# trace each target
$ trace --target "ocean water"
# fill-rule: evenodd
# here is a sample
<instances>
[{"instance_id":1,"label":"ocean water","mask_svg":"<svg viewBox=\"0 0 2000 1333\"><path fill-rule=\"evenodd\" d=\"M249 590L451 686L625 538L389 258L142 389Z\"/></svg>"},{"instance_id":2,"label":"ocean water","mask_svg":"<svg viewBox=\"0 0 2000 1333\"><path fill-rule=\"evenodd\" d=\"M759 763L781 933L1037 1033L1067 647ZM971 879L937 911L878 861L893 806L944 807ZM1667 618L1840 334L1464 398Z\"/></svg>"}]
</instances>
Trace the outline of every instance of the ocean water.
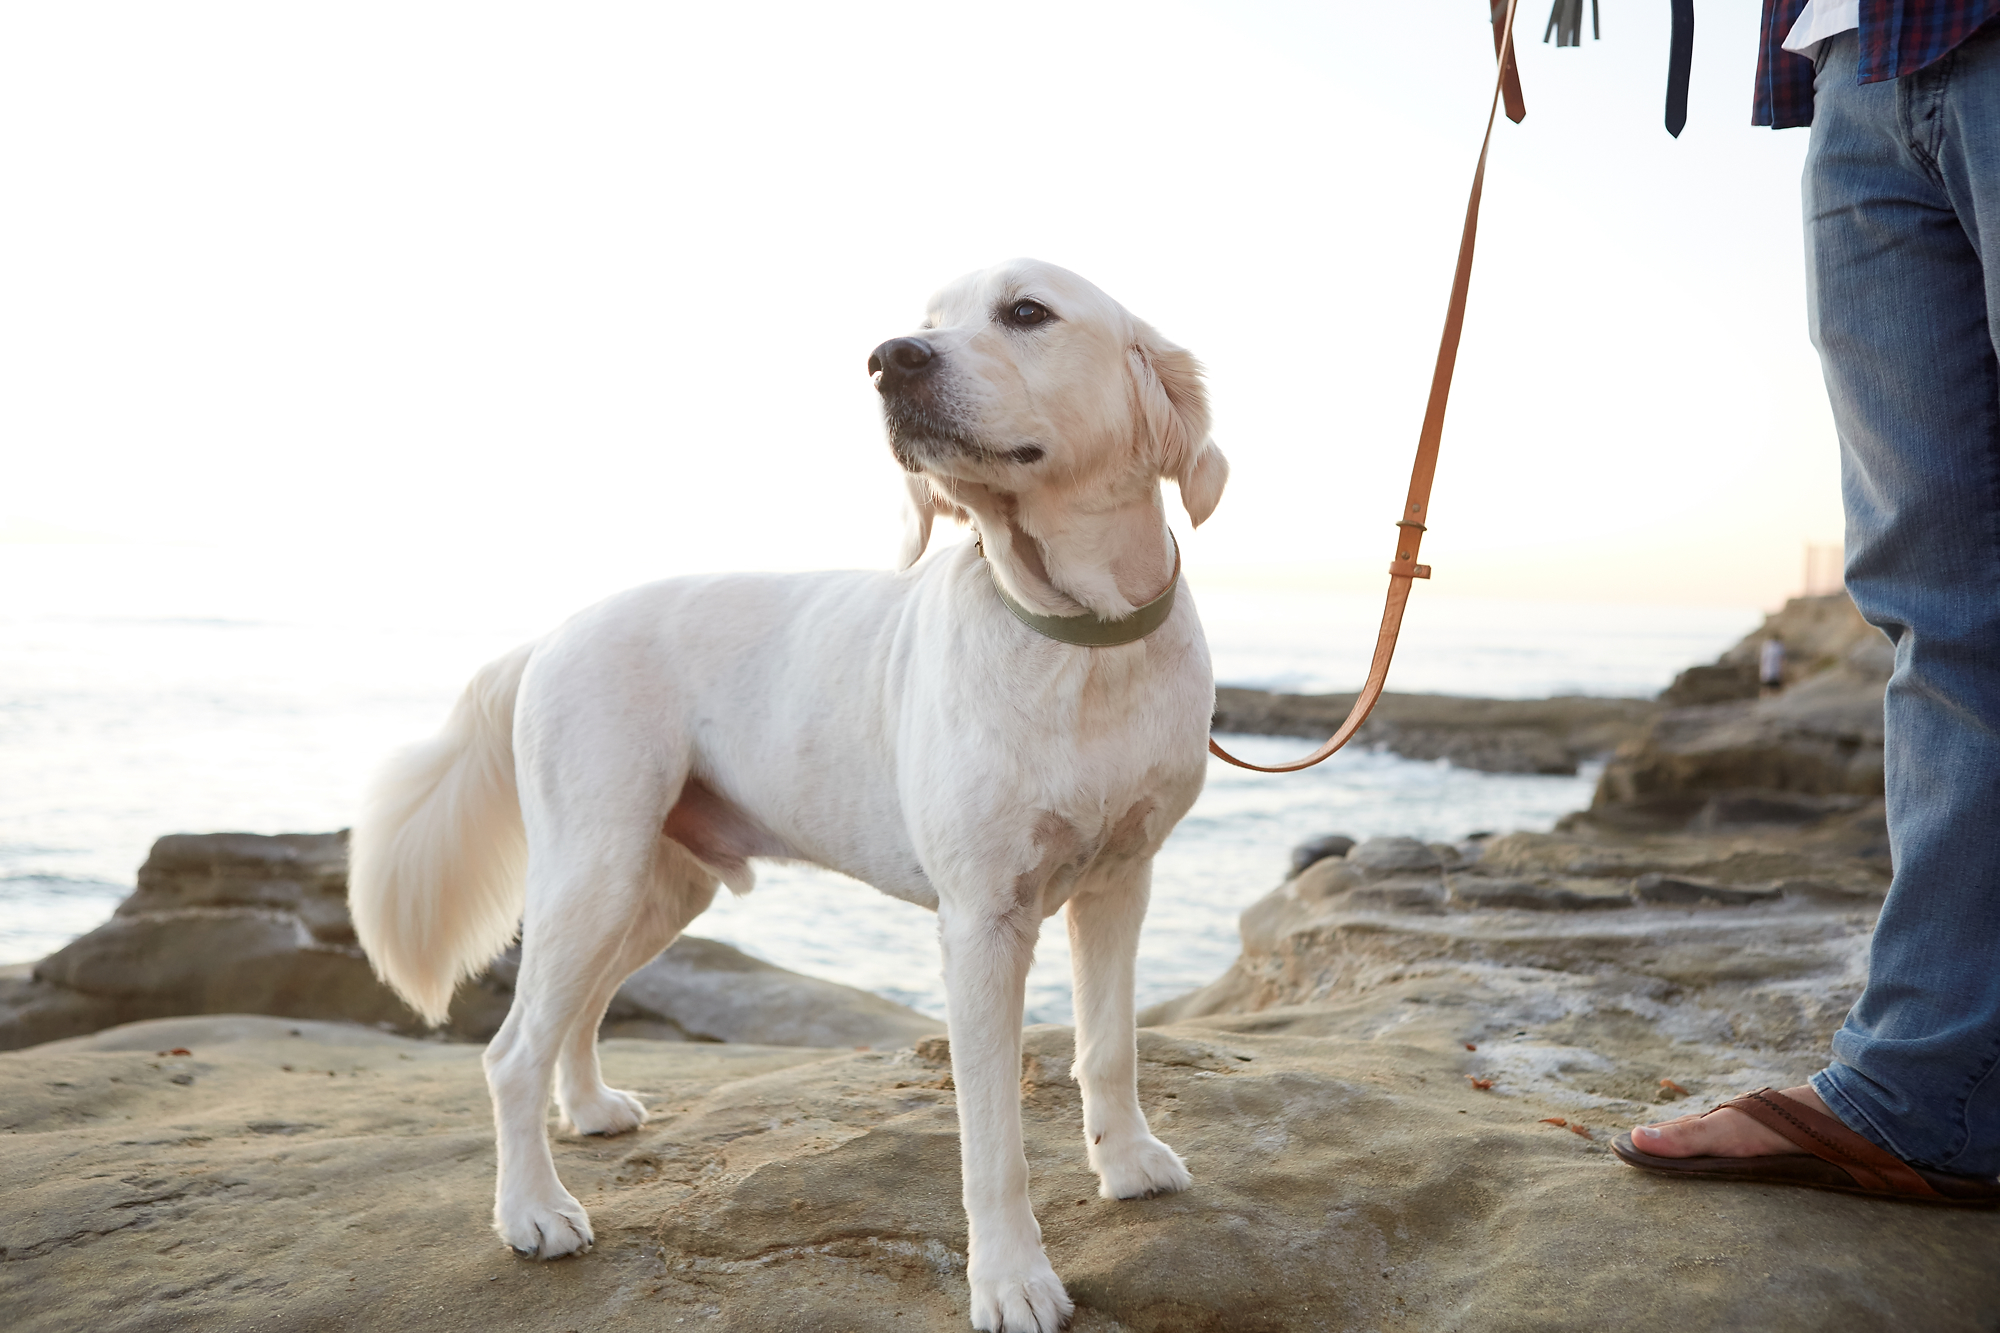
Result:
<instances>
[{"instance_id":1,"label":"ocean water","mask_svg":"<svg viewBox=\"0 0 2000 1333\"><path fill-rule=\"evenodd\" d=\"M391 749L432 732L473 669L593 597L559 586L513 592L311 581L223 550L0 545L0 963L34 960L101 922L126 892L153 839L173 831L321 831L347 826L369 772ZM1142 1006L1212 980L1237 954L1236 915L1280 880L1291 845L1323 832L1455 840L1471 832L1540 829L1587 803L1596 777L1492 775L1350 749L1315 769L1285 777L1242 772L1212 761L1207 790L1159 855L1138 969ZM1524 698L1554 694L1651 695L1689 663L1709 660L1758 622L1749 608L1666 608L1453 600L1418 592L1390 682L1392 689ZM748 898L724 896L691 928L778 964L883 993L931 1013L943 1013L933 916L832 873L767 864ZM1381 609L1375 597L1240 581L1192 582L1223 682L1302 691L1354 689L1363 674ZM1067 944L1059 917L1046 924L1028 986L1034 1021L1069 1018ZM1295 755L1311 747L1305 740L1243 737L1230 743L1246 758Z\"/></svg>"}]
</instances>

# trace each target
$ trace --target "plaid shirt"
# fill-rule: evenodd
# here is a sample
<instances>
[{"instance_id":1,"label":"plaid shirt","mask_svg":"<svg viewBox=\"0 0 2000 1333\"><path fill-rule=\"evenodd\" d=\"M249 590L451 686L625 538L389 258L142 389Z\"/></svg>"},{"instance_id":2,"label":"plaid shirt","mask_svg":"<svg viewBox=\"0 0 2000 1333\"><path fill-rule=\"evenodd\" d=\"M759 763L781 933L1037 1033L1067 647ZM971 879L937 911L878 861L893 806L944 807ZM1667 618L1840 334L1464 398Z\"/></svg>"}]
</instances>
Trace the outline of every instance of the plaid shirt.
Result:
<instances>
[{"instance_id":1,"label":"plaid shirt","mask_svg":"<svg viewBox=\"0 0 2000 1333\"><path fill-rule=\"evenodd\" d=\"M1859 0L1859 84L1881 82L1915 72L1946 56L1988 20L2000 14L2000 0ZM1807 0L1764 0L1760 48L1753 105L1753 124L1784 128L1810 125L1813 115L1814 64L1809 59L1781 49Z\"/></svg>"}]
</instances>

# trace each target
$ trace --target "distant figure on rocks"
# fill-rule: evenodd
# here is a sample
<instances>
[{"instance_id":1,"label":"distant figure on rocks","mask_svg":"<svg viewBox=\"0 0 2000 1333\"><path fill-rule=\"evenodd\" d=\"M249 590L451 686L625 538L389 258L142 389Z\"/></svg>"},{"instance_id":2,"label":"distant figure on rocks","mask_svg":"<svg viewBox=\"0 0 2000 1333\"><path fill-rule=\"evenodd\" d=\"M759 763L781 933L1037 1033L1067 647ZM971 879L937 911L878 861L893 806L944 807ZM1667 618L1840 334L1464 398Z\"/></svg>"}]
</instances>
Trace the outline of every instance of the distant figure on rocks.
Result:
<instances>
[{"instance_id":1,"label":"distant figure on rocks","mask_svg":"<svg viewBox=\"0 0 2000 1333\"><path fill-rule=\"evenodd\" d=\"M1786 650L1780 637L1773 635L1761 645L1759 656L1759 678L1762 692L1767 695L1776 693L1783 688L1786 657Z\"/></svg>"},{"instance_id":2,"label":"distant figure on rocks","mask_svg":"<svg viewBox=\"0 0 2000 1333\"><path fill-rule=\"evenodd\" d=\"M1613 1147L1632 1166L1698 1177L1794 1184L1938 1204L2000 1204L2000 899L2000 789L2000 134L2000 0L1764 0L1754 121L1778 126L1812 125L1803 183L1808 313L1837 428L1846 519L1846 585L1861 614L1895 644L1896 665L1885 696L1885 790L1895 875L1870 944L1868 985L1832 1041L1833 1062L1802 1087L1752 1092L1704 1114L1637 1128Z\"/></svg>"}]
</instances>

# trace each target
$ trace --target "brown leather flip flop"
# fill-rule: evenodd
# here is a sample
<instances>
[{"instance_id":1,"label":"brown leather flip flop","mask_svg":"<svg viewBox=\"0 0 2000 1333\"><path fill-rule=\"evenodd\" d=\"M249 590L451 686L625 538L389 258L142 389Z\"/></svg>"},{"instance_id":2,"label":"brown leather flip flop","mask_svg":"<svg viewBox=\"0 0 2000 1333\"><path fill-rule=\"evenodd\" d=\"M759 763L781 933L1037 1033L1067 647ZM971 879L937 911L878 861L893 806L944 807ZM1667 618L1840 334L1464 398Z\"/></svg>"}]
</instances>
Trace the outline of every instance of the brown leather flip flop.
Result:
<instances>
[{"instance_id":1,"label":"brown leather flip flop","mask_svg":"<svg viewBox=\"0 0 2000 1333\"><path fill-rule=\"evenodd\" d=\"M1802 1153L1749 1157L1657 1157L1637 1149L1630 1133L1619 1135L1611 1145L1617 1156L1630 1165L1659 1173L1745 1182L1786 1184L1912 1202L1961 1207L1993 1207L2000 1204L2000 1180L1939 1172L1900 1160L1832 1118L1766 1087L1713 1109L1733 1109L1749 1115L1802 1149Z\"/></svg>"}]
</instances>

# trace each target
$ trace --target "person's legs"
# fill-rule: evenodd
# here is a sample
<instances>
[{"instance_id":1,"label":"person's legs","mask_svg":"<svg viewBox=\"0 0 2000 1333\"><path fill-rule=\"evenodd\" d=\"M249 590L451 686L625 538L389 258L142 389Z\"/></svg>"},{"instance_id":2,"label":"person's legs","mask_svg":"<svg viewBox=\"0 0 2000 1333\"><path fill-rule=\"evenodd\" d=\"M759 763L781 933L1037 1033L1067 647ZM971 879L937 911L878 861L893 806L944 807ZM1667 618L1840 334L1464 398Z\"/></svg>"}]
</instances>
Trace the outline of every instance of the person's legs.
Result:
<instances>
[{"instance_id":1,"label":"person's legs","mask_svg":"<svg viewBox=\"0 0 2000 1333\"><path fill-rule=\"evenodd\" d=\"M2000 317L2000 142L2000 25L1992 25L1941 63L1902 80L1857 87L1855 34L1838 37L1822 59L1805 183L1809 314L1840 436L1847 517L1848 586L1863 614L1896 642L1897 666L1886 700L1888 816L1897 874L1872 941L1869 985L1833 1042L1835 1063L1791 1096L1823 1103L1843 1122L1897 1156L1950 1172L1991 1177L2000 1171L2000 570L2000 375L1995 353ZM1656 1156L1743 1155L1797 1151L1740 1112L1674 1122L1634 1140Z\"/></svg>"},{"instance_id":2,"label":"person's legs","mask_svg":"<svg viewBox=\"0 0 2000 1333\"><path fill-rule=\"evenodd\" d=\"M1850 590L1863 615L1896 643L1896 665L1885 702L1887 807L1895 877L1872 941L1868 987L1833 1040L1834 1062L1812 1085L1840 1120L1901 1158L1965 1175L2000 1175L2000 361L2000 140L2000 26L1991 25L1938 65L1879 88L1861 118L1846 109L1875 89L1820 85L1815 117L1831 109L1829 135L1815 129L1806 185L1810 309L1841 440Z\"/></svg>"}]
</instances>

